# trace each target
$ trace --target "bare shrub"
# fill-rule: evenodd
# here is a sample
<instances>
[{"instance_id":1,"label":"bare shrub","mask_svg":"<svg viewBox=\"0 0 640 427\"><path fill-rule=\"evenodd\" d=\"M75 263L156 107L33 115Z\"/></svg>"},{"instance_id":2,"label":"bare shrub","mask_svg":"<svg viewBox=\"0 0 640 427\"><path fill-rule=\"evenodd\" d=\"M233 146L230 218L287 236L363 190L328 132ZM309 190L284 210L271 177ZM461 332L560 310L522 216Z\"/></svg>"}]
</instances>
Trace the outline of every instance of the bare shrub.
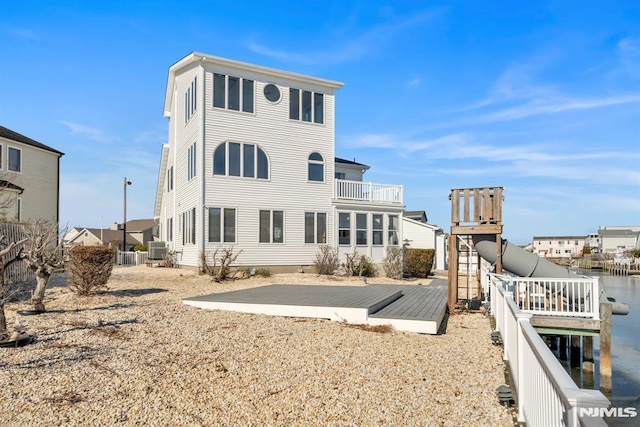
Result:
<instances>
[{"instance_id":1,"label":"bare shrub","mask_svg":"<svg viewBox=\"0 0 640 427\"><path fill-rule=\"evenodd\" d=\"M78 295L84 296L92 294L106 288L106 284L111 274L113 266L112 259L113 254L110 248L99 246L76 246L71 251L71 259L69 265L67 282L70 289Z\"/></svg>"},{"instance_id":2,"label":"bare shrub","mask_svg":"<svg viewBox=\"0 0 640 427\"><path fill-rule=\"evenodd\" d=\"M234 247L229 247L227 248L218 248L212 253L202 252L200 253L201 271L206 274L212 276L214 281L219 282L226 280L230 276L231 270L231 266L242 252L241 249L237 254L233 254Z\"/></svg>"},{"instance_id":3,"label":"bare shrub","mask_svg":"<svg viewBox=\"0 0 640 427\"><path fill-rule=\"evenodd\" d=\"M395 246L388 246L386 250L386 254L383 260L383 268L385 272L386 277L391 278L398 279L402 278L403 270L403 249L399 247Z\"/></svg>"},{"instance_id":4,"label":"bare shrub","mask_svg":"<svg viewBox=\"0 0 640 427\"><path fill-rule=\"evenodd\" d=\"M47 220L39 219L29 222L22 227L28 240L25 245L21 256L27 265L34 273L36 277L36 288L32 295L31 302L35 310L40 311L45 311L45 307L43 303L46 287L52 274L58 269L62 268L64 264L63 253L63 242L62 237L66 234L67 228L60 229L57 224Z\"/></svg>"},{"instance_id":5,"label":"bare shrub","mask_svg":"<svg viewBox=\"0 0 640 427\"><path fill-rule=\"evenodd\" d=\"M319 251L316 255L316 259L314 263L317 273L323 275L332 275L338 269L339 265L339 260L338 253L336 249L328 245L323 245L319 247Z\"/></svg>"},{"instance_id":6,"label":"bare shrub","mask_svg":"<svg viewBox=\"0 0 640 427\"><path fill-rule=\"evenodd\" d=\"M18 292L19 289L11 288L5 284L4 277L5 269L15 262L20 260L22 251L21 245L28 240L26 238L16 242L12 242L0 251L0 340L3 339L7 332L7 324L4 310L6 301L7 303L13 294ZM4 242L6 236L0 236L0 243ZM13 250L17 247L20 248L17 253Z\"/></svg>"}]
</instances>

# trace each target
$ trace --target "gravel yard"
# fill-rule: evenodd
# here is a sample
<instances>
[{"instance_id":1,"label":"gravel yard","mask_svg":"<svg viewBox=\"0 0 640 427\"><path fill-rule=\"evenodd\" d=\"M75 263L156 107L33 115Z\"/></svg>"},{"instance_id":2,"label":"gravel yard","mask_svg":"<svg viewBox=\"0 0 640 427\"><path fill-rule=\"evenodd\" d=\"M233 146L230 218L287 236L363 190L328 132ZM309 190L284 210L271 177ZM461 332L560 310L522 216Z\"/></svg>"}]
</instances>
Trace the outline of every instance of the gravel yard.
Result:
<instances>
[{"instance_id":1,"label":"gravel yard","mask_svg":"<svg viewBox=\"0 0 640 427\"><path fill-rule=\"evenodd\" d=\"M270 284L364 285L358 278L321 277L310 274L287 274L217 283L190 270L140 267L115 267L106 292L92 297L78 298L64 287L65 275L56 276L48 291L45 302L48 312L37 316L19 316L16 311L27 306L21 302L9 304L5 313L10 324L17 318L27 323L37 341L23 348L0 349L0 425L143 425L174 426L231 425L252 426L274 425L499 426L514 426L511 411L498 404L495 388L505 382L500 348L491 345L489 320L479 313L449 316L446 335L434 336L392 331L385 334L326 320L276 317L199 309L180 302L185 297ZM387 278L372 278L368 283L394 283Z\"/></svg>"}]
</instances>

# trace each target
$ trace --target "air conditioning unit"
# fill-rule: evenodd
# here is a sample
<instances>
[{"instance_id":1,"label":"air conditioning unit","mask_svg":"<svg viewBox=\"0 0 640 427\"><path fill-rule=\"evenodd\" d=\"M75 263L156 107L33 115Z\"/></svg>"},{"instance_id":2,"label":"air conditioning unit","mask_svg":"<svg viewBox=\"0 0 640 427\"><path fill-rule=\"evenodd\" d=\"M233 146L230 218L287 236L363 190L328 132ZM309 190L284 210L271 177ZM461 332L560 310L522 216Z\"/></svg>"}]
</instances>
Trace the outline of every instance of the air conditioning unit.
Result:
<instances>
[{"instance_id":1,"label":"air conditioning unit","mask_svg":"<svg viewBox=\"0 0 640 427\"><path fill-rule=\"evenodd\" d=\"M147 245L148 249L148 260L164 260L167 250L166 243L161 241L149 241Z\"/></svg>"}]
</instances>

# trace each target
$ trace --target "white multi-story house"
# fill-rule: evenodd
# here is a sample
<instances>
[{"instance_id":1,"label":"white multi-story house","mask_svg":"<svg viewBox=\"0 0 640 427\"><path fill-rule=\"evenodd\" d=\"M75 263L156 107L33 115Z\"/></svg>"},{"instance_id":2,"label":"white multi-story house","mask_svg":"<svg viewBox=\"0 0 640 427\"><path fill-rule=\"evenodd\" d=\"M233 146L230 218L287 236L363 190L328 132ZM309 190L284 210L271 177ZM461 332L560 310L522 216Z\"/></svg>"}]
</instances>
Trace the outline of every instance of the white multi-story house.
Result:
<instances>
[{"instance_id":1,"label":"white multi-story house","mask_svg":"<svg viewBox=\"0 0 640 427\"><path fill-rule=\"evenodd\" d=\"M622 253L625 251L634 249L638 246L638 242L640 237L640 226L600 226L598 232L598 237L600 241L600 253Z\"/></svg>"},{"instance_id":2,"label":"white multi-story house","mask_svg":"<svg viewBox=\"0 0 640 427\"><path fill-rule=\"evenodd\" d=\"M402 224L403 198L401 186L363 182L362 177L368 166L352 161L335 158L335 93L342 83L193 52L170 67L163 115L169 119L169 139L162 149L154 216L159 219L161 240L178 255L178 263L198 267L200 253L211 253L221 247L234 247L234 253L242 252L236 261L237 265L299 268L313 265L320 246L325 244L337 248L342 256L355 251L380 263L388 246L399 246L402 241Z\"/></svg>"},{"instance_id":3,"label":"white multi-story house","mask_svg":"<svg viewBox=\"0 0 640 427\"><path fill-rule=\"evenodd\" d=\"M533 237L533 252L543 257L556 258L569 258L582 255L586 236L543 236L541 237Z\"/></svg>"},{"instance_id":4,"label":"white multi-story house","mask_svg":"<svg viewBox=\"0 0 640 427\"><path fill-rule=\"evenodd\" d=\"M22 222L38 219L45 219L57 224L59 220L59 210L60 158L65 154L48 146L0 125L0 216L4 220L12 222Z\"/></svg>"}]
</instances>

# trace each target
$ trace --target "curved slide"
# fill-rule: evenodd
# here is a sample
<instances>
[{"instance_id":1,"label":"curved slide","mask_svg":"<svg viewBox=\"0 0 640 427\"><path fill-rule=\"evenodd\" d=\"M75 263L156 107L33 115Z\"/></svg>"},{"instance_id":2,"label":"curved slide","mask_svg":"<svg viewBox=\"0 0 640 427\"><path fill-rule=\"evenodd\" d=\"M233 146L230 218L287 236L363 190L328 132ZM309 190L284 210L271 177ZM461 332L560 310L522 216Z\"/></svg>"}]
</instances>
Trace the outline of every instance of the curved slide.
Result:
<instances>
[{"instance_id":1,"label":"curved slide","mask_svg":"<svg viewBox=\"0 0 640 427\"><path fill-rule=\"evenodd\" d=\"M502 262L503 268L521 277L560 278L575 278L580 277L576 274L571 272L566 268L557 265L533 253L526 251L502 238ZM473 235L472 237L476 250L481 257L492 264L496 262L496 235ZM629 305L627 304L608 300L605 291L601 287L600 301L609 301L612 305L612 314L618 314L625 315L629 313ZM571 298L573 297L570 292L567 296Z\"/></svg>"}]
</instances>

